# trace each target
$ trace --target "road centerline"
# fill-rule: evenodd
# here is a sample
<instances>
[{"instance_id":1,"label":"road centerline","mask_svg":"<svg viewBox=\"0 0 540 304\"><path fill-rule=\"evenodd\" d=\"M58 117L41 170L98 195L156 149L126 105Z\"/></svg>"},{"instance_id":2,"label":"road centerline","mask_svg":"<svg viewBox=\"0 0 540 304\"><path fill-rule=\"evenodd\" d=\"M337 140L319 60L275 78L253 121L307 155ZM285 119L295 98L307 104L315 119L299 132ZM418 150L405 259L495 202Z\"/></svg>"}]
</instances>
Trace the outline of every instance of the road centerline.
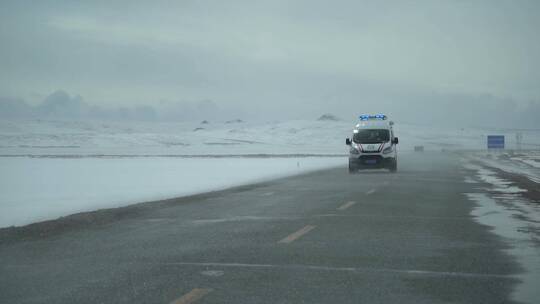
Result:
<instances>
[{"instance_id":1,"label":"road centerline","mask_svg":"<svg viewBox=\"0 0 540 304\"><path fill-rule=\"evenodd\" d=\"M175 300L170 303L171 304L187 304L194 303L199 300L205 296L209 293L213 291L212 289L204 288L195 288L190 291L190 292Z\"/></svg>"},{"instance_id":2,"label":"road centerline","mask_svg":"<svg viewBox=\"0 0 540 304\"><path fill-rule=\"evenodd\" d=\"M337 210L342 211L347 209L357 203L354 201L349 201L337 208Z\"/></svg>"},{"instance_id":3,"label":"road centerline","mask_svg":"<svg viewBox=\"0 0 540 304\"><path fill-rule=\"evenodd\" d=\"M317 226L310 225L306 225L306 226L297 231L278 241L278 243L287 243L285 244L291 243L309 232L315 228Z\"/></svg>"}]
</instances>

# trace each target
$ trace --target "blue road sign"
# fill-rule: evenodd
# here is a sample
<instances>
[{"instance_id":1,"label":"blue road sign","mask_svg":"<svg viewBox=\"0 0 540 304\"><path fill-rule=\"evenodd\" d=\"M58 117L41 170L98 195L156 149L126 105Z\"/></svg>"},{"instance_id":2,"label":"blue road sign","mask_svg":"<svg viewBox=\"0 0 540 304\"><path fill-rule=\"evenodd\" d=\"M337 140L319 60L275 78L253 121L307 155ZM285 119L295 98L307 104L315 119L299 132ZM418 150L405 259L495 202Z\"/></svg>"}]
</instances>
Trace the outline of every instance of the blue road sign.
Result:
<instances>
[{"instance_id":1,"label":"blue road sign","mask_svg":"<svg viewBox=\"0 0 540 304\"><path fill-rule=\"evenodd\" d=\"M487 145L488 149L504 149L505 147L505 136L503 135L488 135L487 138Z\"/></svg>"}]
</instances>

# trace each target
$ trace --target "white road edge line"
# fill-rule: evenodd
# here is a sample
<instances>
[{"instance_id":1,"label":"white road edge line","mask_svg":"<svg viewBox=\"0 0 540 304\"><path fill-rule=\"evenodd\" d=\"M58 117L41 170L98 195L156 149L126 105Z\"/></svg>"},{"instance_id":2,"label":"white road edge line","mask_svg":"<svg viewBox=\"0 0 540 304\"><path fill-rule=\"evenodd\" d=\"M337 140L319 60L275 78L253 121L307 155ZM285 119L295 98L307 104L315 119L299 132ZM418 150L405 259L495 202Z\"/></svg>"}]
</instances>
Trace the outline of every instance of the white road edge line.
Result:
<instances>
[{"instance_id":1,"label":"white road edge line","mask_svg":"<svg viewBox=\"0 0 540 304\"><path fill-rule=\"evenodd\" d=\"M310 225L306 225L306 226L297 231L278 241L278 243L287 243L285 244L291 243L297 239L298 239L312 230L317 226Z\"/></svg>"},{"instance_id":2,"label":"white road edge line","mask_svg":"<svg viewBox=\"0 0 540 304\"><path fill-rule=\"evenodd\" d=\"M201 262L172 262L168 263L158 263L162 265L178 266L215 267L261 268L281 269L290 270L296 270L300 269L305 270L328 271L358 272L373 273L394 273L407 275L424 276L455 277L468 277L489 278L514 279L515 277L511 275L498 274L482 273L455 272L406 269L377 268L365 267L337 267L313 265L291 264L285 264L281 265L277 264L258 264L236 263Z\"/></svg>"},{"instance_id":3,"label":"white road edge line","mask_svg":"<svg viewBox=\"0 0 540 304\"><path fill-rule=\"evenodd\" d=\"M175 300L170 303L171 304L187 304L194 303L199 300L205 296L209 293L213 291L212 289L204 288L195 288L190 291L190 292Z\"/></svg>"},{"instance_id":4,"label":"white road edge line","mask_svg":"<svg viewBox=\"0 0 540 304\"><path fill-rule=\"evenodd\" d=\"M354 201L350 201L346 203L337 208L337 210L341 211L345 210L350 207L354 205L355 204L357 203Z\"/></svg>"}]
</instances>

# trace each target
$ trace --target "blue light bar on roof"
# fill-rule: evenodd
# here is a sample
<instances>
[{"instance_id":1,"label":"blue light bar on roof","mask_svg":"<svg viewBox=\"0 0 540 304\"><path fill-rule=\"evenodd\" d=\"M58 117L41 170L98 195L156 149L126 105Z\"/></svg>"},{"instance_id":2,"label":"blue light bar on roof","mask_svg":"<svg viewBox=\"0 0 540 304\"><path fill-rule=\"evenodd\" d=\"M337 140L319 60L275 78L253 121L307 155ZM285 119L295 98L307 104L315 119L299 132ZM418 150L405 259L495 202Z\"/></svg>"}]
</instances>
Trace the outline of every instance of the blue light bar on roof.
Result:
<instances>
[{"instance_id":1,"label":"blue light bar on roof","mask_svg":"<svg viewBox=\"0 0 540 304\"><path fill-rule=\"evenodd\" d=\"M372 120L386 120L387 118L387 116L383 114L378 114L376 115L360 115L359 118L361 121Z\"/></svg>"}]
</instances>

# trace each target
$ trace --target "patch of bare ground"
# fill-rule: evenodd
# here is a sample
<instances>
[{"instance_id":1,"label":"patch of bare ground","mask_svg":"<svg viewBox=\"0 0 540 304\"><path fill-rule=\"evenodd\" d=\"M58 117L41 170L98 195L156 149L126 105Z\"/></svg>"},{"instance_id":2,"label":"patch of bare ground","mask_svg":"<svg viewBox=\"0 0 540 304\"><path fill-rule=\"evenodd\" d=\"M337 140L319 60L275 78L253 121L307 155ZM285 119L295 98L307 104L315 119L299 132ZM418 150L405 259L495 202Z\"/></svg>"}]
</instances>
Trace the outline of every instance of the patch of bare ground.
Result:
<instances>
[{"instance_id":1,"label":"patch of bare ground","mask_svg":"<svg viewBox=\"0 0 540 304\"><path fill-rule=\"evenodd\" d=\"M540 184L535 182L523 175L518 174L514 173L510 173L500 169L492 167L487 167L488 169L493 171L497 173L501 177L513 183L517 186L528 191L519 193L530 201L535 203L540 204Z\"/></svg>"}]
</instances>

